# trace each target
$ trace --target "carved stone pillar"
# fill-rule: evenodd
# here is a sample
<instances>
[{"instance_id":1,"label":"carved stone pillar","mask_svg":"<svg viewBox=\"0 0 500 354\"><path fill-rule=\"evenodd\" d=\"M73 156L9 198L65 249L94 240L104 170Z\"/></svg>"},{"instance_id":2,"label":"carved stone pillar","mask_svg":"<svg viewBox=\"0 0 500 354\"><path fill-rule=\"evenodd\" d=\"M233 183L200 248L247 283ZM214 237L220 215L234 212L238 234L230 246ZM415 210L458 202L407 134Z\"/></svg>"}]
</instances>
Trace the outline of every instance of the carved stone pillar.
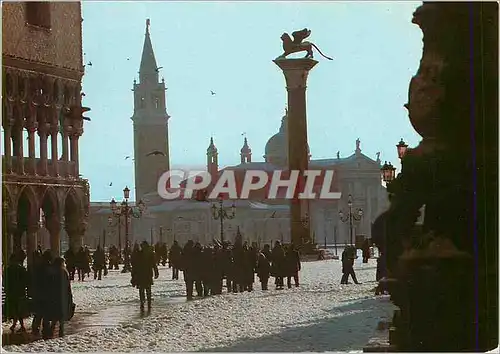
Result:
<instances>
[{"instance_id":1,"label":"carved stone pillar","mask_svg":"<svg viewBox=\"0 0 500 354\"><path fill-rule=\"evenodd\" d=\"M30 267L33 263L33 259L34 253L36 249L37 243L37 237L40 226L38 222L36 223L31 223L28 227L26 231L26 250L28 267Z\"/></svg>"},{"instance_id":2,"label":"carved stone pillar","mask_svg":"<svg viewBox=\"0 0 500 354\"><path fill-rule=\"evenodd\" d=\"M70 138L71 160L74 164L74 168L73 173L75 177L78 177L79 173L79 148L78 144L80 135L81 137L81 132L77 130L72 133L69 138Z\"/></svg>"},{"instance_id":3,"label":"carved stone pillar","mask_svg":"<svg viewBox=\"0 0 500 354\"><path fill-rule=\"evenodd\" d=\"M12 173L12 138L11 140L13 120L11 115L3 118L4 135L3 140L4 138L4 173ZM12 114L9 111L8 114Z\"/></svg>"},{"instance_id":4,"label":"carved stone pillar","mask_svg":"<svg viewBox=\"0 0 500 354\"><path fill-rule=\"evenodd\" d=\"M21 175L25 174L24 163L24 156L23 143L24 145L23 133L24 127L21 121L20 122L21 117L18 117L12 130L13 134L13 153L16 158L16 172Z\"/></svg>"},{"instance_id":5,"label":"carved stone pillar","mask_svg":"<svg viewBox=\"0 0 500 354\"><path fill-rule=\"evenodd\" d=\"M85 232L87 225L85 222L79 221L78 222L74 222L66 223L66 231L68 235L69 240L69 247L73 249L73 251L77 251L83 244L83 236Z\"/></svg>"},{"instance_id":6,"label":"carved stone pillar","mask_svg":"<svg viewBox=\"0 0 500 354\"><path fill-rule=\"evenodd\" d=\"M318 62L312 59L305 58L303 59L277 59L273 62L280 67L284 74L286 82L288 95L288 111L287 115L288 141L288 166L290 171L299 170L299 185L295 192L295 197L291 205L290 211L291 217L291 239L294 244L299 245L310 237L310 222L305 226L301 219L303 215L301 202L297 199L301 188L304 184L302 182L304 178L303 172L308 168L307 120L306 115L306 94L307 80L309 72Z\"/></svg>"},{"instance_id":7,"label":"carved stone pillar","mask_svg":"<svg viewBox=\"0 0 500 354\"><path fill-rule=\"evenodd\" d=\"M29 164L29 172L34 175L37 174L36 163L35 140L35 132L37 131L38 125L36 121L36 111L33 107L30 112L31 116L28 121L27 125L28 137Z\"/></svg>"},{"instance_id":8,"label":"carved stone pillar","mask_svg":"<svg viewBox=\"0 0 500 354\"><path fill-rule=\"evenodd\" d=\"M64 170L65 168L63 175L68 177L69 173L68 163L69 161L69 138L71 131L71 130L68 126L64 126L61 133L62 135L62 160L64 163Z\"/></svg>"},{"instance_id":9,"label":"carved stone pillar","mask_svg":"<svg viewBox=\"0 0 500 354\"><path fill-rule=\"evenodd\" d=\"M49 129L49 125L47 124L43 124L43 125L38 127L38 133L40 140L40 157L41 163L39 171L36 172L39 174L45 176L48 174L48 161L47 144Z\"/></svg>"},{"instance_id":10,"label":"carved stone pillar","mask_svg":"<svg viewBox=\"0 0 500 354\"><path fill-rule=\"evenodd\" d=\"M58 141L59 127L56 122L56 124L51 126L50 130L51 144L51 162L52 160L51 169L51 175L55 177L59 177L59 171L58 150Z\"/></svg>"},{"instance_id":11,"label":"carved stone pillar","mask_svg":"<svg viewBox=\"0 0 500 354\"><path fill-rule=\"evenodd\" d=\"M52 254L56 257L60 255L60 237L61 225L60 218L54 213L46 222L46 227L50 234L50 246Z\"/></svg>"}]
</instances>

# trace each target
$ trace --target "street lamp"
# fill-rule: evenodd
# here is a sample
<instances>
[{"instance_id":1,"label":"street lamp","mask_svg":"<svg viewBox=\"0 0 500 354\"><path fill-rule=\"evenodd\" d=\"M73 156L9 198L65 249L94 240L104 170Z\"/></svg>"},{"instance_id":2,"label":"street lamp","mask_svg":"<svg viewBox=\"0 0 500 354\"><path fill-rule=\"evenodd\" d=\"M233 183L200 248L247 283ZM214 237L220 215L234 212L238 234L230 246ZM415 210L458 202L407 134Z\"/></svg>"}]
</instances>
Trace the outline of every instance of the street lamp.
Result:
<instances>
[{"instance_id":1,"label":"street lamp","mask_svg":"<svg viewBox=\"0 0 500 354\"><path fill-rule=\"evenodd\" d=\"M219 198L218 202L220 206L216 206L214 203L212 206L212 211L214 220L220 220L220 229L221 243L224 243L224 235L223 224L225 219L234 219L235 215L235 204L233 203L231 207L231 211L229 213L227 209L224 209L223 204L223 199Z\"/></svg>"},{"instance_id":2,"label":"street lamp","mask_svg":"<svg viewBox=\"0 0 500 354\"><path fill-rule=\"evenodd\" d=\"M386 160L385 162L381 169L382 174L382 178L384 182L388 183L392 182L395 178L395 174L396 168L389 162L388 164Z\"/></svg>"},{"instance_id":3,"label":"street lamp","mask_svg":"<svg viewBox=\"0 0 500 354\"><path fill-rule=\"evenodd\" d=\"M144 202L140 199L136 208L130 206L128 200L130 195L130 191L128 187L125 187L123 191L124 195L124 199L120 205L116 202L114 198L111 200L110 205L112 212L113 217L118 218L118 219L123 216L125 220L125 249L127 249L124 259L124 266L121 273L129 272L131 269L129 250L127 247L129 247L129 221L132 218L140 218L145 210L146 206Z\"/></svg>"},{"instance_id":4,"label":"street lamp","mask_svg":"<svg viewBox=\"0 0 500 354\"><path fill-rule=\"evenodd\" d=\"M398 158L401 159L405 156L408 146L404 141L401 137L401 139L400 142L396 145L398 154Z\"/></svg>"},{"instance_id":5,"label":"street lamp","mask_svg":"<svg viewBox=\"0 0 500 354\"><path fill-rule=\"evenodd\" d=\"M354 246L353 237L353 222L356 221L360 221L363 215L363 211L359 208L354 211L353 210L352 194L349 194L348 199L348 214L344 216L343 210L339 211L339 216L341 221L344 222L349 222L350 234L350 244Z\"/></svg>"}]
</instances>

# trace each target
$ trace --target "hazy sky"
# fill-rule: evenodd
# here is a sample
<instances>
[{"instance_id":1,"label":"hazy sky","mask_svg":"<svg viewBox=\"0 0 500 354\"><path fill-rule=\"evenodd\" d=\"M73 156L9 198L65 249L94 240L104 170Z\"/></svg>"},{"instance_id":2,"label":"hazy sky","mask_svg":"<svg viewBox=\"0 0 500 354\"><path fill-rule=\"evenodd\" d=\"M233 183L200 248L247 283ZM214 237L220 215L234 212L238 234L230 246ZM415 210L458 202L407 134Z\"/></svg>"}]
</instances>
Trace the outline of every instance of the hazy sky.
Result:
<instances>
[{"instance_id":1,"label":"hazy sky","mask_svg":"<svg viewBox=\"0 0 500 354\"><path fill-rule=\"evenodd\" d=\"M125 184L134 190L134 175L133 162L123 157L133 154L133 132L132 128L133 100L132 83L138 74L147 17L151 20L150 32L157 62L167 86L167 111L170 116L169 127L171 165L206 166L206 149L212 135L219 152L220 167L239 163L239 153L245 132L253 153L253 161L262 161L267 140L279 130L286 103L285 81L281 70L271 61L282 53L280 35L306 27L312 30L311 40L335 61L323 60L317 53L315 57L320 62L309 75L307 95L308 135L312 158L334 158L338 150L343 158L354 152L356 138L360 138L362 152L373 158L381 151L381 159L390 161L399 168L395 146L402 136L413 147L421 139L412 128L403 104L407 102L408 82L417 69L422 49L422 34L418 27L411 23L412 14L420 2L136 2L90 2L82 2L84 60L93 62L91 68L87 65L83 83L84 104L92 109L80 146L80 172L90 180L92 201L107 201L114 197L121 198Z\"/></svg>"}]
</instances>

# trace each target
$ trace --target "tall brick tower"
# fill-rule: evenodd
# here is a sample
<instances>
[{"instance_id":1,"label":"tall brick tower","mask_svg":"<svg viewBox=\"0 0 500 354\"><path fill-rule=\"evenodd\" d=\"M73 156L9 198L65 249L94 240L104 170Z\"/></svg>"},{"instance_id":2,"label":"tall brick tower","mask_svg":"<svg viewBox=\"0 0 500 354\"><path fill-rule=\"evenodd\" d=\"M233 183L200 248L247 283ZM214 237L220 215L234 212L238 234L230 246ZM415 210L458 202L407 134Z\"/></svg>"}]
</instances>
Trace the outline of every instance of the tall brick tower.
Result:
<instances>
[{"instance_id":1,"label":"tall brick tower","mask_svg":"<svg viewBox=\"0 0 500 354\"><path fill-rule=\"evenodd\" d=\"M151 42L149 29L150 20L146 19L146 30L139 73L139 84L134 80L133 90L134 94L134 113L132 117L134 132L135 181L136 200L141 199L145 194L156 191L159 178L161 174L169 170L168 120L170 116L166 112L165 81L159 81L159 72Z\"/></svg>"}]
</instances>

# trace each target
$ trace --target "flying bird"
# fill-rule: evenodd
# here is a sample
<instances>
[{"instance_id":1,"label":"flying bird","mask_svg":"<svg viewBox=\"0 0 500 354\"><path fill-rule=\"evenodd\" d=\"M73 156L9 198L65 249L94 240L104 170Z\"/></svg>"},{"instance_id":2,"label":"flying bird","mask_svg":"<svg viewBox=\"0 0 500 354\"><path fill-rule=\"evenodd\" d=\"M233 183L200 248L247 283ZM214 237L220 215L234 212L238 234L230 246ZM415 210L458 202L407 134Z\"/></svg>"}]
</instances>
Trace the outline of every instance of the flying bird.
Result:
<instances>
[{"instance_id":1,"label":"flying bird","mask_svg":"<svg viewBox=\"0 0 500 354\"><path fill-rule=\"evenodd\" d=\"M111 182L110 181L109 186L112 186L113 183Z\"/></svg>"},{"instance_id":2,"label":"flying bird","mask_svg":"<svg viewBox=\"0 0 500 354\"><path fill-rule=\"evenodd\" d=\"M81 92L81 96L84 97L86 96L84 92Z\"/></svg>"},{"instance_id":3,"label":"flying bird","mask_svg":"<svg viewBox=\"0 0 500 354\"><path fill-rule=\"evenodd\" d=\"M129 58L127 58L127 61L131 59Z\"/></svg>"},{"instance_id":4,"label":"flying bird","mask_svg":"<svg viewBox=\"0 0 500 354\"><path fill-rule=\"evenodd\" d=\"M86 65L91 66L92 66L92 62L91 61Z\"/></svg>"},{"instance_id":5,"label":"flying bird","mask_svg":"<svg viewBox=\"0 0 500 354\"><path fill-rule=\"evenodd\" d=\"M125 159L126 160L130 158L130 156L126 156Z\"/></svg>"},{"instance_id":6,"label":"flying bird","mask_svg":"<svg viewBox=\"0 0 500 354\"><path fill-rule=\"evenodd\" d=\"M147 154L146 155L146 156L157 155L166 156L165 153L162 152L158 150L154 150L152 151Z\"/></svg>"},{"instance_id":7,"label":"flying bird","mask_svg":"<svg viewBox=\"0 0 500 354\"><path fill-rule=\"evenodd\" d=\"M211 92L211 95L215 95L217 94L213 91L209 91Z\"/></svg>"},{"instance_id":8,"label":"flying bird","mask_svg":"<svg viewBox=\"0 0 500 354\"><path fill-rule=\"evenodd\" d=\"M160 72L158 71L164 67L158 67L156 69L155 68L156 72Z\"/></svg>"}]
</instances>

